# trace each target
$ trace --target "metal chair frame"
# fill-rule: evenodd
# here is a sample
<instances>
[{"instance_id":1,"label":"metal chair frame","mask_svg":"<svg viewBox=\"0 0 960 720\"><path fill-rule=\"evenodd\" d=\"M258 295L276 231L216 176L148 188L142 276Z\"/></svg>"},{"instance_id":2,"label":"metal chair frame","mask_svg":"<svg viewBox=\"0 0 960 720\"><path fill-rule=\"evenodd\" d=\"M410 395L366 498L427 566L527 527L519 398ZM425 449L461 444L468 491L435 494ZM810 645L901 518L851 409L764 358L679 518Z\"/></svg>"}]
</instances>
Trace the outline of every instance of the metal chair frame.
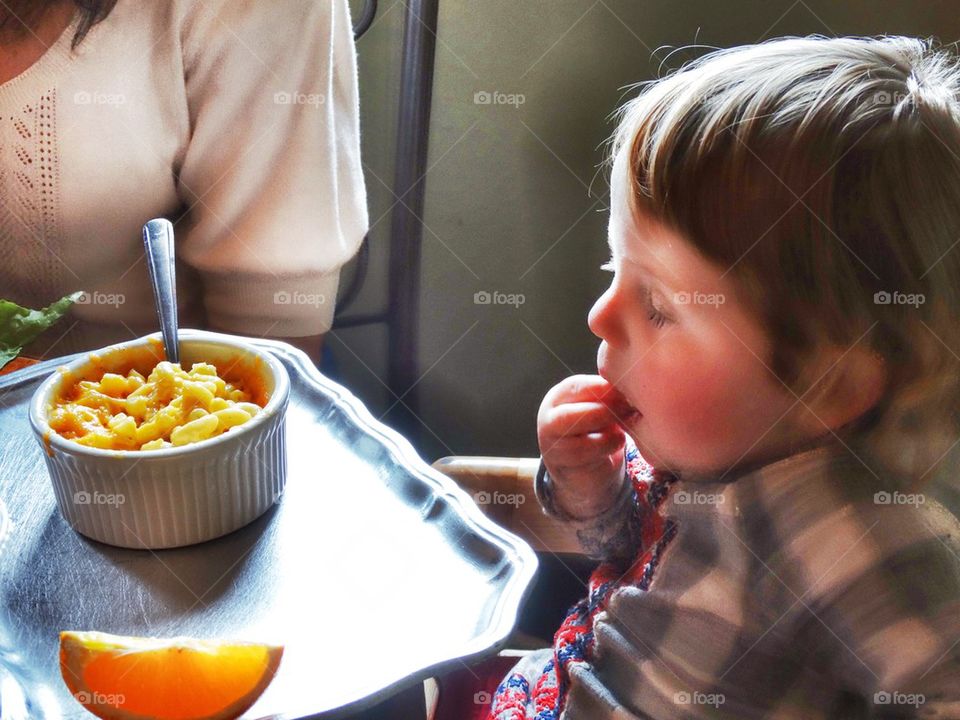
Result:
<instances>
[{"instance_id":1,"label":"metal chair frame","mask_svg":"<svg viewBox=\"0 0 960 720\"><path fill-rule=\"evenodd\" d=\"M345 312L355 300L367 277L369 255L368 238L364 239L353 276L341 295L333 327L339 329L383 323L387 326L387 388L397 401L386 420L416 444L420 429L418 420L419 402L414 386L418 379L420 271L424 205L439 0L404 0L405 14L402 53L393 193L397 200L391 212L389 236L389 255L387 307L377 312L350 315ZM366 0L363 13L353 30L358 40L371 27L377 12L377 0Z\"/></svg>"}]
</instances>

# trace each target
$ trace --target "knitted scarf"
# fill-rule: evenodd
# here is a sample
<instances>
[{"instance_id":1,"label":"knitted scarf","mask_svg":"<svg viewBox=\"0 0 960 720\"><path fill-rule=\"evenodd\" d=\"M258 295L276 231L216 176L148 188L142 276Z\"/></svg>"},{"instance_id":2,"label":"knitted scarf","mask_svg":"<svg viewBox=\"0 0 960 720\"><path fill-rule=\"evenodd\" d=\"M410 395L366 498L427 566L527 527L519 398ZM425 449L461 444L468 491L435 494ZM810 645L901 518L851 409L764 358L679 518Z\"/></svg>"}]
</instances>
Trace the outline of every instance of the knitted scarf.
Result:
<instances>
[{"instance_id":1,"label":"knitted scarf","mask_svg":"<svg viewBox=\"0 0 960 720\"><path fill-rule=\"evenodd\" d=\"M633 486L632 500L634 511L631 521L639 524L640 548L637 556L625 571L622 563L607 562L602 564L590 575L587 597L572 607L554 637L554 652L531 689L529 680L519 673L508 674L494 694L488 720L559 720L569 688L570 669L577 664L588 665L592 662L594 647L593 621L607 606L614 590L628 585L647 591L664 549L676 534L676 525L671 519L662 517L657 510L666 497L674 477L654 472L631 444L626 451L627 472Z\"/></svg>"}]
</instances>

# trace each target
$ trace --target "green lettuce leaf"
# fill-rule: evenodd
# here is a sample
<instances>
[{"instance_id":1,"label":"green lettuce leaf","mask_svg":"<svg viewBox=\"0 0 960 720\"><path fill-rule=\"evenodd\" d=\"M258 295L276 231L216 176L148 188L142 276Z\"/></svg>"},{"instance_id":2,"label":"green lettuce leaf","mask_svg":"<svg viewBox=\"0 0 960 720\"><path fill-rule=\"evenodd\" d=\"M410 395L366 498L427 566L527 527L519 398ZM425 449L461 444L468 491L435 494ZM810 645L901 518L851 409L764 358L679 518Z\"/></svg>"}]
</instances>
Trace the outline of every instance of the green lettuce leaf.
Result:
<instances>
[{"instance_id":1,"label":"green lettuce leaf","mask_svg":"<svg viewBox=\"0 0 960 720\"><path fill-rule=\"evenodd\" d=\"M9 301L0 299L0 369L16 357L24 347L63 316L74 302L81 296L83 292L76 292L58 300L42 310L35 310L23 307Z\"/></svg>"}]
</instances>

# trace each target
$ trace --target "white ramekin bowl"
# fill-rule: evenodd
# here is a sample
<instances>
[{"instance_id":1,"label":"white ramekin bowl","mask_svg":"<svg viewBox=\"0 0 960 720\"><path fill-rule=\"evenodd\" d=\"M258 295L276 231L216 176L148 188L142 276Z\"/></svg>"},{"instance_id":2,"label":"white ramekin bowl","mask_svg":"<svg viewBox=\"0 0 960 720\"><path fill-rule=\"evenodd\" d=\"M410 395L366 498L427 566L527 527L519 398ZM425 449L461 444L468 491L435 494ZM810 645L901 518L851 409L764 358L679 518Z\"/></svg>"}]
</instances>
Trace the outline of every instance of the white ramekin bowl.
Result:
<instances>
[{"instance_id":1,"label":"white ramekin bowl","mask_svg":"<svg viewBox=\"0 0 960 720\"><path fill-rule=\"evenodd\" d=\"M268 401L259 415L219 436L190 445L150 451L120 451L91 448L60 436L50 428L47 419L53 401L65 383L72 382L94 363L107 366L123 353L159 346L159 333L90 353L51 374L36 390L29 407L30 421L43 451L59 507L65 519L77 531L90 538L116 546L132 548L169 548L202 542L232 532L259 517L281 497L286 477L285 414L289 397L289 376L279 359L237 337L205 331L183 330L179 331L181 362L186 368L194 362L248 363L262 374Z\"/></svg>"}]
</instances>

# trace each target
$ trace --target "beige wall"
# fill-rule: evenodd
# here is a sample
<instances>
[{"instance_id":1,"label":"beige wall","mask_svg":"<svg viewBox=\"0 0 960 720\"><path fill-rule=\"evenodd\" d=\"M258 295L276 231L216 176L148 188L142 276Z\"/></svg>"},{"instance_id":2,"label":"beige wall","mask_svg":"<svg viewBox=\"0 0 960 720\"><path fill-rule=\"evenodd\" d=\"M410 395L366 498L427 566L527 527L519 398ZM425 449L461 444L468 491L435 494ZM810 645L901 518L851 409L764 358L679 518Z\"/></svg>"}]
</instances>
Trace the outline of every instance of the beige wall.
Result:
<instances>
[{"instance_id":1,"label":"beige wall","mask_svg":"<svg viewBox=\"0 0 960 720\"><path fill-rule=\"evenodd\" d=\"M960 18L955 1L884 2L880 0L753 1L683 0L636 2L628 0L441 0L425 223L422 276L421 367L425 374L418 386L424 430L421 451L428 459L445 454L536 455L535 416L543 392L570 372L595 372L596 341L586 328L585 315L608 278L597 268L605 259L607 176L600 169L603 142L613 129L608 120L630 84L656 76L659 63L675 48L697 43L724 47L781 35L894 33L936 36L948 43L960 38ZM363 139L372 221L380 219L393 201L384 183L391 184L400 42L404 5L400 0L381 0L379 20L359 44ZM338 330L331 341L345 381L379 416L389 405L382 383L386 361L383 329ZM376 310L385 299L387 216L372 228L372 270L356 311ZM519 307L474 304L474 293L483 290L524 295L525 303ZM522 106L474 104L477 91L523 94ZM673 68L692 55L684 50L670 55L666 65ZM357 15L363 0L350 0Z\"/></svg>"}]
</instances>

